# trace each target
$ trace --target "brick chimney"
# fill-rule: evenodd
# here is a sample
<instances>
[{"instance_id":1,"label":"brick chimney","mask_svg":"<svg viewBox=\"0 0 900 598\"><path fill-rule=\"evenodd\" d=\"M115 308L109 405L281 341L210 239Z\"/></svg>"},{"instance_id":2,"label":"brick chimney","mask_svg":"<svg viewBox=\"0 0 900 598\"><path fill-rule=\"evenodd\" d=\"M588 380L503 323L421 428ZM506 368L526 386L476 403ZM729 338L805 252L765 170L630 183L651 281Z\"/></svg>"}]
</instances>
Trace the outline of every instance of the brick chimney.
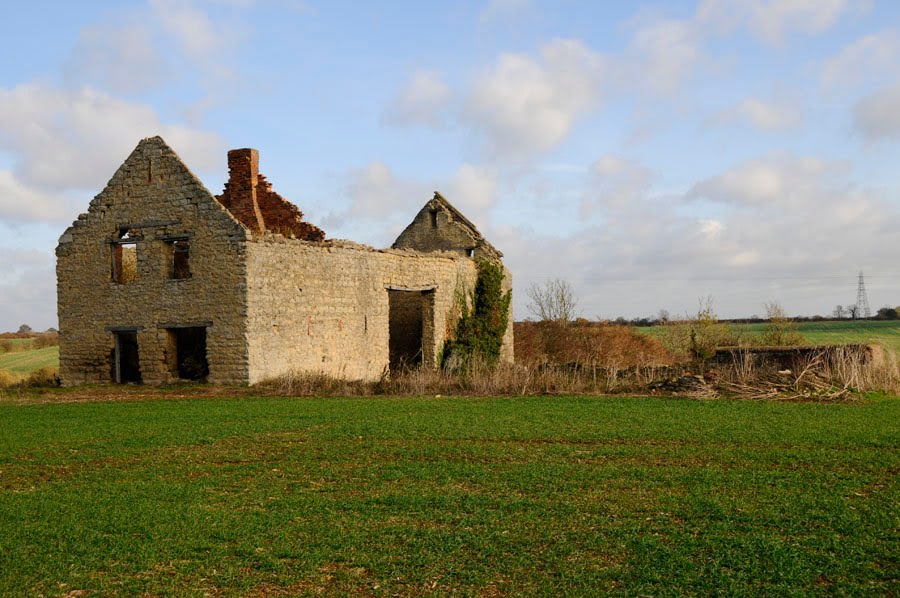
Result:
<instances>
[{"instance_id":1,"label":"brick chimney","mask_svg":"<svg viewBox=\"0 0 900 598\"><path fill-rule=\"evenodd\" d=\"M257 191L259 176L258 167L259 155L257 149L247 148L230 150L227 155L228 159L229 179L225 186L224 192L218 199L235 217L254 232L259 233L265 231L265 223L258 204Z\"/></svg>"}]
</instances>

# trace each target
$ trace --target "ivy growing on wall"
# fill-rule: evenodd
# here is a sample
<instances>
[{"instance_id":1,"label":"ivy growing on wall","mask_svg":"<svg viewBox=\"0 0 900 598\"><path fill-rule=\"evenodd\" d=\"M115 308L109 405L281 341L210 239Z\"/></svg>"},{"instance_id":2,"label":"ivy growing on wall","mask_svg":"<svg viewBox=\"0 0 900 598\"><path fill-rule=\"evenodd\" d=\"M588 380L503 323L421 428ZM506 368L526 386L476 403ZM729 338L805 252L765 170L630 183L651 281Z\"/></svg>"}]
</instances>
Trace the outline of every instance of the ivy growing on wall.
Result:
<instances>
[{"instance_id":1,"label":"ivy growing on wall","mask_svg":"<svg viewBox=\"0 0 900 598\"><path fill-rule=\"evenodd\" d=\"M504 336L508 323L511 300L511 292L502 292L503 271L499 266L486 260L477 261L478 274L470 309L463 295L462 303L454 337L445 344L442 359L443 367L454 369L477 361L489 365L495 364L499 358Z\"/></svg>"}]
</instances>

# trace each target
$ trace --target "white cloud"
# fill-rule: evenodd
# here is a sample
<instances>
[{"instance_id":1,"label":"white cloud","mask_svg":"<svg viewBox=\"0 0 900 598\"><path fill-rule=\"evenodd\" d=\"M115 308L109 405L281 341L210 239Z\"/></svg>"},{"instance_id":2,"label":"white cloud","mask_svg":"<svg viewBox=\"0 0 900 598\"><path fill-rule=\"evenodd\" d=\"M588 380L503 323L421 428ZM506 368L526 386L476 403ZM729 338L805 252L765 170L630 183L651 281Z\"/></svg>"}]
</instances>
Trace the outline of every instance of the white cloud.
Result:
<instances>
[{"instance_id":1,"label":"white cloud","mask_svg":"<svg viewBox=\"0 0 900 598\"><path fill-rule=\"evenodd\" d=\"M9 89L0 88L0 147L13 153L17 159L16 170L25 181L50 188L95 188L102 184L141 138L159 134L172 144L193 167L202 170L220 162L221 140L217 135L179 125L164 125L150 106L120 100L100 91L88 88L71 91L57 89L32 82Z\"/></svg>"},{"instance_id":2,"label":"white cloud","mask_svg":"<svg viewBox=\"0 0 900 598\"><path fill-rule=\"evenodd\" d=\"M777 297L792 313L829 313L835 304L852 302L855 291L854 274L860 269L890 268L900 233L889 224L900 216L897 205L854 183L844 163L803 156L769 156L754 159L699 182L693 188L709 192L720 203L687 210L647 186L633 194L626 210L598 204L602 217L598 225L589 220L569 235L549 235L537 218L533 228L496 226L485 233L503 251L514 274L517 317L525 317L523 292L530 282L544 280L549 272L573 282L587 316L648 315L664 307L676 313L695 310L697 298L711 294L721 315L736 317L758 312L763 302ZM629 170L629 162L614 156L599 160L592 171L616 176ZM833 277L846 275L846 288ZM547 205L548 217L557 207Z\"/></svg>"},{"instance_id":3,"label":"white cloud","mask_svg":"<svg viewBox=\"0 0 900 598\"><path fill-rule=\"evenodd\" d=\"M372 219L389 219L399 213L408 213L418 203L424 204L431 196L427 185L398 177L388 165L380 161L373 161L364 167L352 170L347 174L348 182L344 191L352 203L344 215L357 219L361 218ZM331 220L337 225L339 220Z\"/></svg>"},{"instance_id":4,"label":"white cloud","mask_svg":"<svg viewBox=\"0 0 900 598\"><path fill-rule=\"evenodd\" d=\"M0 272L0 332L17 330L21 324L28 324L38 331L57 326L56 313L56 295L53 254L49 251L23 250L0 246L0 263L4 264L3 272Z\"/></svg>"},{"instance_id":5,"label":"white cloud","mask_svg":"<svg viewBox=\"0 0 900 598\"><path fill-rule=\"evenodd\" d=\"M833 90L851 89L856 88L868 79L882 81L887 77L900 75L900 34L894 28L865 36L847 45L823 64L820 76L821 85L826 89Z\"/></svg>"},{"instance_id":6,"label":"white cloud","mask_svg":"<svg viewBox=\"0 0 900 598\"><path fill-rule=\"evenodd\" d=\"M698 223L701 234L708 240L714 242L719 240L725 230L725 226L721 221L713 219L701 219Z\"/></svg>"},{"instance_id":7,"label":"white cloud","mask_svg":"<svg viewBox=\"0 0 900 598\"><path fill-rule=\"evenodd\" d=\"M870 3L864 0L852 2L847 0L702 0L697 7L696 21L721 34L741 25L746 26L756 37L772 45L782 45L789 36L797 32L811 35L823 33L834 26L844 16L851 13L861 13L867 11Z\"/></svg>"},{"instance_id":8,"label":"white cloud","mask_svg":"<svg viewBox=\"0 0 900 598\"><path fill-rule=\"evenodd\" d=\"M622 66L623 78L630 81L631 86L645 89L658 94L669 94L679 89L684 82L689 79L698 63L705 59L701 38L694 23L687 20L672 20L664 19L645 23L635 31Z\"/></svg>"},{"instance_id":9,"label":"white cloud","mask_svg":"<svg viewBox=\"0 0 900 598\"><path fill-rule=\"evenodd\" d=\"M385 110L383 114L383 120L389 124L402 125L420 125L438 128L446 124L448 117L447 113L452 99L451 91L438 73L431 71L424 71L420 70L414 74L404 89L399 93Z\"/></svg>"},{"instance_id":10,"label":"white cloud","mask_svg":"<svg viewBox=\"0 0 900 598\"><path fill-rule=\"evenodd\" d=\"M900 82L884 88L857 103L853 111L853 124L857 131L861 133L867 141L892 140L900 139L900 86Z\"/></svg>"},{"instance_id":11,"label":"white cloud","mask_svg":"<svg viewBox=\"0 0 900 598\"><path fill-rule=\"evenodd\" d=\"M447 190L441 193L462 212L469 219L479 227L487 226L489 222L489 212L496 202L498 185L495 171L485 167L464 163L457 170L448 182L444 183Z\"/></svg>"},{"instance_id":12,"label":"white cloud","mask_svg":"<svg viewBox=\"0 0 900 598\"><path fill-rule=\"evenodd\" d=\"M162 123L154 110L148 106L124 101L90 88L64 91L35 82L10 88L0 88L0 149L14 157L13 171L5 176L2 182L9 195L4 201L4 218L35 219L47 214L50 204L62 208L62 195L68 190L78 189L99 190L141 138L160 134L193 168L201 171L221 164L224 145L218 135L185 126ZM32 208L14 208L15 202L24 202Z\"/></svg>"},{"instance_id":13,"label":"white cloud","mask_svg":"<svg viewBox=\"0 0 900 598\"><path fill-rule=\"evenodd\" d=\"M627 209L641 202L645 196L653 180L653 173L641 164L618 155L606 155L594 162L590 169L590 187L581 206L581 217L588 217L599 207L615 210Z\"/></svg>"},{"instance_id":14,"label":"white cloud","mask_svg":"<svg viewBox=\"0 0 900 598\"><path fill-rule=\"evenodd\" d=\"M754 97L749 97L732 107L713 116L710 122L720 125L739 123L746 123L763 130L781 130L788 129L799 123L799 113L793 107L773 101L767 101Z\"/></svg>"},{"instance_id":15,"label":"white cloud","mask_svg":"<svg viewBox=\"0 0 900 598\"><path fill-rule=\"evenodd\" d=\"M379 228L399 231L426 202L432 198L434 191L439 191L474 223L486 222L489 211L496 201L497 183L494 171L484 167L463 162L453 174L427 182L415 178L398 176L388 165L381 161L374 161L362 168L353 169L347 173L347 183L343 192L350 199L350 205L345 211L331 216L328 221L331 225L339 227L345 223L366 219L368 229L373 221L383 223ZM364 241L379 244L378 240L370 237Z\"/></svg>"},{"instance_id":16,"label":"white cloud","mask_svg":"<svg viewBox=\"0 0 900 598\"><path fill-rule=\"evenodd\" d=\"M830 162L812 158L790 157L785 158L773 157L750 160L725 173L700 181L689 190L685 197L692 200L703 199L718 203L731 204L741 206L762 206L768 204L781 204L810 199L810 190L821 184L822 177L828 173L843 170L844 164L837 162Z\"/></svg>"},{"instance_id":17,"label":"white cloud","mask_svg":"<svg viewBox=\"0 0 900 598\"><path fill-rule=\"evenodd\" d=\"M152 30L145 23L131 22L123 23L109 20L97 25L89 26L82 29L71 55L62 67L65 79L75 86L90 83L113 92L138 93L157 87L171 76L170 67L154 42Z\"/></svg>"},{"instance_id":18,"label":"white cloud","mask_svg":"<svg viewBox=\"0 0 900 598\"><path fill-rule=\"evenodd\" d=\"M30 222L67 222L73 219L73 211L61 195L41 191L23 184L15 176L12 172L0 170L0 221Z\"/></svg>"},{"instance_id":19,"label":"white cloud","mask_svg":"<svg viewBox=\"0 0 900 598\"><path fill-rule=\"evenodd\" d=\"M577 40L557 40L541 47L539 59L519 54L503 54L494 67L482 75L466 100L463 116L464 122L483 135L493 154L501 156L517 156L548 150L561 143L579 117L597 108L601 98L601 85L605 67L604 59Z\"/></svg>"},{"instance_id":20,"label":"white cloud","mask_svg":"<svg viewBox=\"0 0 900 598\"><path fill-rule=\"evenodd\" d=\"M178 0L149 0L149 5L162 26L179 44L184 52L194 60L200 62L213 61L234 41L232 36L235 32L228 31L212 20L208 14L188 1Z\"/></svg>"},{"instance_id":21,"label":"white cloud","mask_svg":"<svg viewBox=\"0 0 900 598\"><path fill-rule=\"evenodd\" d=\"M848 0L771 0L765 2L753 1L746 2L750 30L763 39L771 43L780 44L794 31L810 34L819 34L831 28L847 12L854 8Z\"/></svg>"}]
</instances>

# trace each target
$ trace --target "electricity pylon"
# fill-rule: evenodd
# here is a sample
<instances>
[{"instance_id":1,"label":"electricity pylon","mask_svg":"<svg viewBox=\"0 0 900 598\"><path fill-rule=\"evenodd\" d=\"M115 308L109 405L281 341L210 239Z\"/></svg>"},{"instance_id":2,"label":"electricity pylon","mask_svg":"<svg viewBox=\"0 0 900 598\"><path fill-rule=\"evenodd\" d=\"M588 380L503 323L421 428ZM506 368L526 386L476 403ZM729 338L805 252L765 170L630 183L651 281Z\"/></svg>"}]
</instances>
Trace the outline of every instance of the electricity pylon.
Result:
<instances>
[{"instance_id":1,"label":"electricity pylon","mask_svg":"<svg viewBox=\"0 0 900 598\"><path fill-rule=\"evenodd\" d=\"M858 287L856 303L857 311L862 317L867 318L871 317L871 312L867 297L864 280L863 272L859 271Z\"/></svg>"}]
</instances>

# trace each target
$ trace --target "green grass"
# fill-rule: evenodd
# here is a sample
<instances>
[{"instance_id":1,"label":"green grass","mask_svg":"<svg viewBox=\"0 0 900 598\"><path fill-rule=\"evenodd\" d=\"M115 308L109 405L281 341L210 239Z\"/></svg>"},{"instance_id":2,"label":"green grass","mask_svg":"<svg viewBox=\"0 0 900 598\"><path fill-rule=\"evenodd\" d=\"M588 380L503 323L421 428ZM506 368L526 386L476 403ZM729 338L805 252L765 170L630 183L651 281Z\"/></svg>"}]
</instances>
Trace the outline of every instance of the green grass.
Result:
<instances>
[{"instance_id":1,"label":"green grass","mask_svg":"<svg viewBox=\"0 0 900 598\"><path fill-rule=\"evenodd\" d=\"M437 593L578 595L604 593L666 595L897 594L900 590L900 399L876 398L865 404L840 404L547 397L504 399L236 399L50 404L0 404L0 595L61 595L78 589L100 594L200 595L204 593L367 594L383 595Z\"/></svg>"},{"instance_id":2,"label":"green grass","mask_svg":"<svg viewBox=\"0 0 900 598\"><path fill-rule=\"evenodd\" d=\"M878 342L895 349L900 350L900 321L869 321L863 322L840 321L836 322L816 322L801 323L800 328L801 333L812 342L818 344L863 343Z\"/></svg>"},{"instance_id":3,"label":"green grass","mask_svg":"<svg viewBox=\"0 0 900 598\"><path fill-rule=\"evenodd\" d=\"M810 344L856 344L879 343L900 351L900 320L892 321L862 321L844 320L846 321L804 322L798 324L799 331ZM743 332L751 336L760 337L764 334L767 325L763 323L753 323L751 324L728 324L737 331ZM637 330L653 336L659 335L663 327L642 327Z\"/></svg>"},{"instance_id":4,"label":"green grass","mask_svg":"<svg viewBox=\"0 0 900 598\"><path fill-rule=\"evenodd\" d=\"M43 367L59 368L59 346L54 346L37 349L0 354L0 369L4 369L15 373L26 374Z\"/></svg>"}]
</instances>

